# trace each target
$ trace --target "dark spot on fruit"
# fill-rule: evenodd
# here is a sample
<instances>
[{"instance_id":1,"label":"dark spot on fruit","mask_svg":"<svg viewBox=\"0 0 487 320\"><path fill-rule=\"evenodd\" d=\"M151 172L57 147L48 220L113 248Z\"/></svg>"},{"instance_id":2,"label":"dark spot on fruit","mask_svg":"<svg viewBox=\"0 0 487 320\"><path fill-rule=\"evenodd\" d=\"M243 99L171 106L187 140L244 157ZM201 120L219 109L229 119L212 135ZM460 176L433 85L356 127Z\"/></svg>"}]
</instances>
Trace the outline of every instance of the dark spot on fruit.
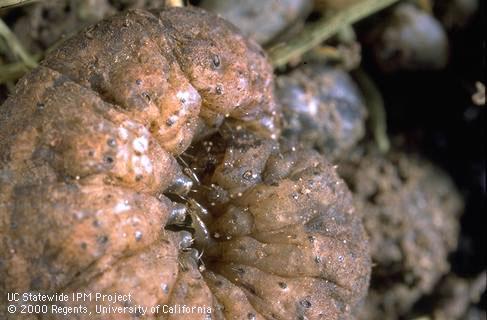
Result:
<instances>
[{"instance_id":1,"label":"dark spot on fruit","mask_svg":"<svg viewBox=\"0 0 487 320\"><path fill-rule=\"evenodd\" d=\"M217 55L213 55L212 59L212 63L214 67L215 68L219 68L221 64L220 57Z\"/></svg>"},{"instance_id":2,"label":"dark spot on fruit","mask_svg":"<svg viewBox=\"0 0 487 320\"><path fill-rule=\"evenodd\" d=\"M97 242L100 244L106 244L108 241L108 237L105 235L101 235L103 236L99 236L97 239Z\"/></svg>"},{"instance_id":3,"label":"dark spot on fruit","mask_svg":"<svg viewBox=\"0 0 487 320\"><path fill-rule=\"evenodd\" d=\"M140 79L136 79L135 83L137 84L135 85L141 85L142 84L142 80Z\"/></svg>"},{"instance_id":4,"label":"dark spot on fruit","mask_svg":"<svg viewBox=\"0 0 487 320\"><path fill-rule=\"evenodd\" d=\"M247 314L247 319L250 320L254 320L256 319L256 315L250 312Z\"/></svg>"},{"instance_id":5,"label":"dark spot on fruit","mask_svg":"<svg viewBox=\"0 0 487 320\"><path fill-rule=\"evenodd\" d=\"M111 147L115 147L116 145L116 140L112 138L111 138L107 140L107 145Z\"/></svg>"},{"instance_id":6,"label":"dark spot on fruit","mask_svg":"<svg viewBox=\"0 0 487 320\"><path fill-rule=\"evenodd\" d=\"M311 303L311 302L305 299L304 299L300 301L301 306L303 306L305 308L310 308L312 304Z\"/></svg>"},{"instance_id":7,"label":"dark spot on fruit","mask_svg":"<svg viewBox=\"0 0 487 320\"><path fill-rule=\"evenodd\" d=\"M149 103L151 100L151 98L149 94L150 93L144 92L143 91L142 95Z\"/></svg>"},{"instance_id":8,"label":"dark spot on fruit","mask_svg":"<svg viewBox=\"0 0 487 320\"><path fill-rule=\"evenodd\" d=\"M36 106L38 110L43 110L45 108L45 104L43 103L38 102Z\"/></svg>"},{"instance_id":9,"label":"dark spot on fruit","mask_svg":"<svg viewBox=\"0 0 487 320\"><path fill-rule=\"evenodd\" d=\"M217 95L219 95L223 94L223 89L222 85L218 84L219 85L216 85L215 91Z\"/></svg>"},{"instance_id":10,"label":"dark spot on fruit","mask_svg":"<svg viewBox=\"0 0 487 320\"><path fill-rule=\"evenodd\" d=\"M283 282L278 282L279 287L283 289L286 289L287 288L287 284Z\"/></svg>"},{"instance_id":11,"label":"dark spot on fruit","mask_svg":"<svg viewBox=\"0 0 487 320\"><path fill-rule=\"evenodd\" d=\"M254 287L248 284L242 284L242 286L252 294L255 295L257 295L256 291Z\"/></svg>"},{"instance_id":12,"label":"dark spot on fruit","mask_svg":"<svg viewBox=\"0 0 487 320\"><path fill-rule=\"evenodd\" d=\"M105 162L110 164L114 162L114 161L113 157L109 156L105 156L104 159Z\"/></svg>"},{"instance_id":13,"label":"dark spot on fruit","mask_svg":"<svg viewBox=\"0 0 487 320\"><path fill-rule=\"evenodd\" d=\"M243 179L248 180L250 180L248 181L252 180L253 174L251 170L246 170L248 171L245 171L243 175L242 174Z\"/></svg>"},{"instance_id":14,"label":"dark spot on fruit","mask_svg":"<svg viewBox=\"0 0 487 320\"><path fill-rule=\"evenodd\" d=\"M82 242L81 245L80 245L83 250L86 250L87 246L88 245L84 242Z\"/></svg>"}]
</instances>

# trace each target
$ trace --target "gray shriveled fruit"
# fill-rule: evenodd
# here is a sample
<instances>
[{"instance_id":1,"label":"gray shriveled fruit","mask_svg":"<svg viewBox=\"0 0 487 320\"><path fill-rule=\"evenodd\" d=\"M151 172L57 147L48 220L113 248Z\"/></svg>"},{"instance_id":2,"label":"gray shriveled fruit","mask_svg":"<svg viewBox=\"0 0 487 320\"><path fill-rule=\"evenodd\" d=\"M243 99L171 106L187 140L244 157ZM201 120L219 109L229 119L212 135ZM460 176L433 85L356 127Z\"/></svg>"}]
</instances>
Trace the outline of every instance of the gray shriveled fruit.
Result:
<instances>
[{"instance_id":1,"label":"gray shriveled fruit","mask_svg":"<svg viewBox=\"0 0 487 320\"><path fill-rule=\"evenodd\" d=\"M276 82L276 95L282 105L284 117L283 135L288 139L319 150L330 160L334 161L347 155L347 152L365 135L365 120L367 113L361 94L353 80L344 70L319 64L302 65L288 74L277 77Z\"/></svg>"},{"instance_id":2,"label":"gray shriveled fruit","mask_svg":"<svg viewBox=\"0 0 487 320\"><path fill-rule=\"evenodd\" d=\"M448 254L456 248L459 228L458 220L462 207L461 198L449 177L443 172L426 161L413 156L397 152L384 156L372 147L364 153L358 152L348 161L341 163L339 168L340 174L346 180L354 195L355 206L363 215L364 225L370 238L372 260L374 264L370 289L360 319L396 319L402 315L422 296L430 293L441 276L449 272Z\"/></svg>"},{"instance_id":3,"label":"gray shriveled fruit","mask_svg":"<svg viewBox=\"0 0 487 320\"><path fill-rule=\"evenodd\" d=\"M266 1L256 0L247 1L231 0L203 0L201 6L205 9L219 14L224 18L235 25L246 35L254 39L260 44L264 44L269 42L288 28L292 28L296 23L303 19L310 13L312 6L312 0L270 0Z\"/></svg>"},{"instance_id":4,"label":"gray shriveled fruit","mask_svg":"<svg viewBox=\"0 0 487 320\"><path fill-rule=\"evenodd\" d=\"M13 30L23 45L31 52L43 52L54 45L65 37L72 35L81 29L99 21L108 16L115 14L116 10L111 5L108 0L81 0L77 1L69 0L58 0L54 1L43 1L37 2L23 8L24 14L17 20L13 26Z\"/></svg>"},{"instance_id":5,"label":"gray shriveled fruit","mask_svg":"<svg viewBox=\"0 0 487 320\"><path fill-rule=\"evenodd\" d=\"M136 306L183 305L200 308L197 313L145 314L146 319L206 319L210 313L212 319L291 319L342 319L348 317L367 290L370 271L368 244L359 215L353 209L349 191L332 167L313 151L297 149L278 144L280 111L274 101L272 71L261 48L241 35L233 26L221 19L196 8L173 8L157 12L134 10L122 13L85 30L48 55L38 68L19 80L15 91L0 109L0 293L13 292L132 294L132 301L104 305L132 308ZM141 314L132 313L87 315L77 312L80 319L131 319ZM18 318L65 319L65 314L48 314ZM187 156L211 161L193 171L192 159ZM58 303L66 307L80 305L76 300ZM4 299L0 304L0 317L5 317L6 307ZM84 303L92 312L97 301Z\"/></svg>"},{"instance_id":6,"label":"gray shriveled fruit","mask_svg":"<svg viewBox=\"0 0 487 320\"><path fill-rule=\"evenodd\" d=\"M378 66L385 72L391 72L401 70L423 70L440 69L446 66L449 56L449 45L447 35L443 27L437 19L428 13L421 10L414 5L409 3L401 3L392 9L382 23L375 26L367 37L366 42L371 49L372 54Z\"/></svg>"}]
</instances>

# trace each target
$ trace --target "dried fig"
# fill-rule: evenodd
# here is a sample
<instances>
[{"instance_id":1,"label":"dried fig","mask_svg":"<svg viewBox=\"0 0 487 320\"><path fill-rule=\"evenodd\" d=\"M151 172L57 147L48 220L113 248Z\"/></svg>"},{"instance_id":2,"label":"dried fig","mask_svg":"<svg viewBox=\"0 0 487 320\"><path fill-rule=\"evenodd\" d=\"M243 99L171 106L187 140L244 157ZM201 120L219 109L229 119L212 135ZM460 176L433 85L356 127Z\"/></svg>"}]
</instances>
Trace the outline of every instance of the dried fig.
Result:
<instances>
[{"instance_id":1,"label":"dried fig","mask_svg":"<svg viewBox=\"0 0 487 320\"><path fill-rule=\"evenodd\" d=\"M342 319L348 317L367 290L370 271L368 244L359 216L352 207L350 192L331 166L313 151L297 149L278 142L280 111L274 101L272 71L261 48L241 35L233 26L221 19L196 8L173 8L162 11L131 10L101 22L65 42L34 70L19 81L14 93L0 109L0 278L0 295L10 292L132 294L132 300L107 303L93 300L84 304L93 314L75 313L77 318L128 319L139 316L163 319L291 319ZM200 307L189 312L140 311L157 305ZM125 313L98 313L99 305L126 308ZM66 314L48 313L35 316L42 319L63 319ZM71 300L59 303L63 307L76 307L77 302ZM2 300L0 314L4 316L6 306Z\"/></svg>"}]
</instances>

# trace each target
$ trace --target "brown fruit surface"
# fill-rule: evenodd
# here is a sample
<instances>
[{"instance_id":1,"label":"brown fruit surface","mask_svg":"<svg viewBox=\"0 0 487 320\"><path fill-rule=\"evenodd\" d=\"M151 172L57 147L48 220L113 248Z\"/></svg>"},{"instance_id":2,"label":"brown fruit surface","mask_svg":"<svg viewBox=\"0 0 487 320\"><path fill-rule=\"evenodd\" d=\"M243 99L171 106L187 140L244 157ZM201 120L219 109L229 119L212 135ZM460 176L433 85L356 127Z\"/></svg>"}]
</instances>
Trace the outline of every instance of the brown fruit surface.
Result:
<instances>
[{"instance_id":1,"label":"brown fruit surface","mask_svg":"<svg viewBox=\"0 0 487 320\"><path fill-rule=\"evenodd\" d=\"M46 57L40 66L20 80L13 94L0 109L0 296L11 292L132 294L132 300L113 304L96 301L84 303L92 312L97 304L131 308L137 306L150 307L158 305L201 307L200 312L172 314L144 314L145 318L176 319L207 319L209 307L213 319L342 319L348 317L367 290L370 271L368 244L359 216L353 208L349 191L332 167L315 152L278 143L280 111L274 101L272 71L262 50L223 20L194 8L175 8L157 12L134 10L120 14L86 29ZM142 314L126 312L121 314L96 314L101 319L131 319ZM65 319L65 314L49 314L24 318ZM77 313L78 318L91 320L94 316ZM61 306L74 306L80 304L70 300ZM0 316L4 316L6 306L2 300Z\"/></svg>"}]
</instances>

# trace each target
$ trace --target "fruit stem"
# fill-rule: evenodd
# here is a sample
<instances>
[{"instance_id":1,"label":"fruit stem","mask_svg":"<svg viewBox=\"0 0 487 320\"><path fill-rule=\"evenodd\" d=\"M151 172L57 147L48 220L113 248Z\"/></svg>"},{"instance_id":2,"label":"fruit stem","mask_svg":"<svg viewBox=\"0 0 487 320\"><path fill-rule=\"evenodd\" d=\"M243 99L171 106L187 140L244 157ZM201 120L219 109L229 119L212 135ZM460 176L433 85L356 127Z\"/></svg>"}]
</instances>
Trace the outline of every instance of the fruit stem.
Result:
<instances>
[{"instance_id":1,"label":"fruit stem","mask_svg":"<svg viewBox=\"0 0 487 320\"><path fill-rule=\"evenodd\" d=\"M390 148L390 142L387 133L387 123L386 114L383 97L373 81L361 68L357 68L353 73L364 95L366 105L369 111L370 121L372 129L372 134L380 152L387 153Z\"/></svg>"},{"instance_id":2,"label":"fruit stem","mask_svg":"<svg viewBox=\"0 0 487 320\"><path fill-rule=\"evenodd\" d=\"M328 39L344 28L393 4L399 0L365 0L342 10L331 16L326 16L322 18L315 23L306 28L287 43L286 44L280 43L272 47L268 50L269 56L272 63L275 68L282 67L290 61L299 57L311 49L319 45L324 41Z\"/></svg>"},{"instance_id":3,"label":"fruit stem","mask_svg":"<svg viewBox=\"0 0 487 320\"><path fill-rule=\"evenodd\" d=\"M28 67L33 68L37 66L37 62L24 48L20 42L10 29L4 22L1 18L0 21L0 35L5 41L7 46L12 52L15 56L19 57L22 62Z\"/></svg>"},{"instance_id":4,"label":"fruit stem","mask_svg":"<svg viewBox=\"0 0 487 320\"><path fill-rule=\"evenodd\" d=\"M2 0L0 4L0 9L8 8L12 7L19 6L35 2L39 1L37 0Z\"/></svg>"}]
</instances>

